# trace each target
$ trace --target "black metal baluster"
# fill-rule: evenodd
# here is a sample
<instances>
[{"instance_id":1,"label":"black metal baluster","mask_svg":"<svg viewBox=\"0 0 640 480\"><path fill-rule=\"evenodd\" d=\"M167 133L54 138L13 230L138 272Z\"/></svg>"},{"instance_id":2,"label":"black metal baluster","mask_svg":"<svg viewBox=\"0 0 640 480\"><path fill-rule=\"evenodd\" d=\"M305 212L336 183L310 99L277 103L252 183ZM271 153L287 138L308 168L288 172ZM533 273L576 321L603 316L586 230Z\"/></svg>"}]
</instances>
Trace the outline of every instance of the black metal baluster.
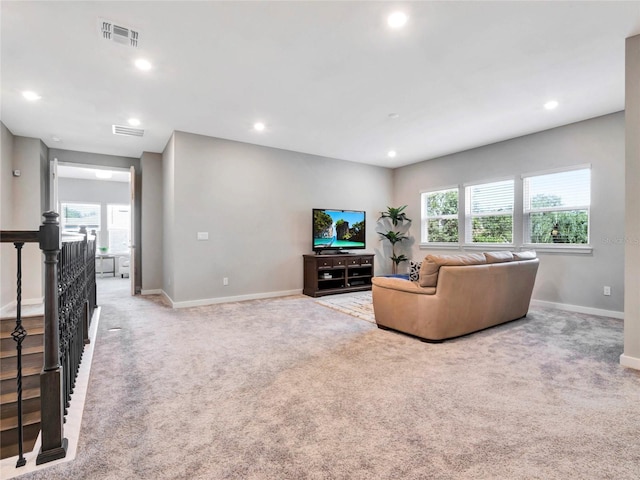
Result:
<instances>
[{"instance_id":1,"label":"black metal baluster","mask_svg":"<svg viewBox=\"0 0 640 480\"><path fill-rule=\"evenodd\" d=\"M26 460L23 454L23 444L24 440L23 435L22 400L22 343L27 334L27 332L22 325L21 312L21 284L22 272L21 253L24 242L16 242L15 245L17 252L17 286L16 325L11 337L16 342L17 364L17 405L18 427L18 441L19 457L16 464L16 468L26 465Z\"/></svg>"}]
</instances>

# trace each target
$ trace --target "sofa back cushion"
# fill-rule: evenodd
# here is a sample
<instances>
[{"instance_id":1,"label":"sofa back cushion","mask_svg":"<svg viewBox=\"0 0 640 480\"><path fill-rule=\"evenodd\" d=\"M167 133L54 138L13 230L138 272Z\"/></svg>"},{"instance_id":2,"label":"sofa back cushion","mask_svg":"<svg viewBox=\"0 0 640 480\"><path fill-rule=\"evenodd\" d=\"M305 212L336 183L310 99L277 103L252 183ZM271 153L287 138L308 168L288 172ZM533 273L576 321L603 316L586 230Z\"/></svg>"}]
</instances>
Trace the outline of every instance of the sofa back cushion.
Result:
<instances>
[{"instance_id":1,"label":"sofa back cushion","mask_svg":"<svg viewBox=\"0 0 640 480\"><path fill-rule=\"evenodd\" d=\"M485 252L484 255L486 259L486 263L490 264L499 263L510 262L514 260L514 256L512 252L508 251L497 251L493 252Z\"/></svg>"},{"instance_id":2,"label":"sofa back cushion","mask_svg":"<svg viewBox=\"0 0 640 480\"><path fill-rule=\"evenodd\" d=\"M536 258L537 256L535 251L524 251L520 252L513 252L514 261L527 260L531 260Z\"/></svg>"},{"instance_id":3,"label":"sofa back cushion","mask_svg":"<svg viewBox=\"0 0 640 480\"><path fill-rule=\"evenodd\" d=\"M435 287L437 284L438 273L441 266L462 266L486 264L487 260L483 254L468 254L466 255L427 255L422 263L418 280L420 287Z\"/></svg>"}]
</instances>

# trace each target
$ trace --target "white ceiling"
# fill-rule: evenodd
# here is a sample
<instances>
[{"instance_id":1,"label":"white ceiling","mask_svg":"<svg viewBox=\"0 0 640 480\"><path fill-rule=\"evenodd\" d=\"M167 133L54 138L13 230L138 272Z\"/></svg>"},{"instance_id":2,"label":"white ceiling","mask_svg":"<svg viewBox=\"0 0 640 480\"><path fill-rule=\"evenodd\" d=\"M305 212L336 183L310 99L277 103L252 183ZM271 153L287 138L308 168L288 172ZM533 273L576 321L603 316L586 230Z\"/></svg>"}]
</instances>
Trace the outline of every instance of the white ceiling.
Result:
<instances>
[{"instance_id":1,"label":"white ceiling","mask_svg":"<svg viewBox=\"0 0 640 480\"><path fill-rule=\"evenodd\" d=\"M195 133L393 168L624 109L624 38L640 33L640 2L301 2L163 2L43 2L1 1L2 121L13 134L40 138L51 148L139 157L143 151L162 152L173 130ZM140 48L135 49L103 40L98 33L99 17L140 30ZM111 131L112 124L125 125L130 116L142 119L143 138L115 136ZM406 28L397 32L386 25L386 15L398 8L410 15ZM141 56L150 60L155 67L147 73L137 70L132 62ZM43 99L30 103L21 96L23 90L36 90ZM557 110L547 111L542 105L551 98L561 102ZM252 124L260 119L268 126L263 132L253 131ZM399 152L394 160L386 156L390 148Z\"/></svg>"}]
</instances>

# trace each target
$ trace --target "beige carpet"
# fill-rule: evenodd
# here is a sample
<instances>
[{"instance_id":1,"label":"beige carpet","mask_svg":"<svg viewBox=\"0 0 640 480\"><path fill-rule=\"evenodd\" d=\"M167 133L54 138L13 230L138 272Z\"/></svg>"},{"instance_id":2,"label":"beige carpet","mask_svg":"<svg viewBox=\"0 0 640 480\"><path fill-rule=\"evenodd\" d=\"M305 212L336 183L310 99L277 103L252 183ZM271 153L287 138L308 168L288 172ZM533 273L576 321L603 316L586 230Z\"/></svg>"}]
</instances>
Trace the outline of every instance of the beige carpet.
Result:
<instances>
[{"instance_id":1,"label":"beige carpet","mask_svg":"<svg viewBox=\"0 0 640 480\"><path fill-rule=\"evenodd\" d=\"M375 317L372 302L371 291L364 291L362 292L347 293L321 297L315 301L316 303L367 321L375 324Z\"/></svg>"},{"instance_id":2,"label":"beige carpet","mask_svg":"<svg viewBox=\"0 0 640 480\"><path fill-rule=\"evenodd\" d=\"M106 287L107 279L98 287L102 313L76 461L23 476L27 479L350 479L596 479L637 480L640 462L640 372L621 368L617 360L622 349L622 321L543 309L532 310L528 318L438 345L424 343L401 334L379 330L376 326L299 296L171 310L157 296L132 298Z\"/></svg>"}]
</instances>

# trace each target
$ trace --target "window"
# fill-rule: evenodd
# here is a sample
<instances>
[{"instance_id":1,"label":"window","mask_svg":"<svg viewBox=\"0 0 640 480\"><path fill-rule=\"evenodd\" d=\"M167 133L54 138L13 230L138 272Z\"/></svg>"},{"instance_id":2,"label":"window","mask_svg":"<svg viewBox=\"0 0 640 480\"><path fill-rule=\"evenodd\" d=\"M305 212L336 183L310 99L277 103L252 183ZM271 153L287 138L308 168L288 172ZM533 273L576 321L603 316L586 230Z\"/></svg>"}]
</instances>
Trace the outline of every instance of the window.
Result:
<instances>
[{"instance_id":1,"label":"window","mask_svg":"<svg viewBox=\"0 0 640 480\"><path fill-rule=\"evenodd\" d=\"M459 240L458 217L458 188L447 189L421 193L422 217L422 243L457 243Z\"/></svg>"},{"instance_id":2,"label":"window","mask_svg":"<svg viewBox=\"0 0 640 480\"><path fill-rule=\"evenodd\" d=\"M587 167L572 170L546 174L523 176L524 208L525 243L546 244L589 244L589 221L590 199L591 169Z\"/></svg>"},{"instance_id":3,"label":"window","mask_svg":"<svg viewBox=\"0 0 640 480\"><path fill-rule=\"evenodd\" d=\"M100 231L101 208L100 204L66 203L61 203L61 227L63 232L78 232L81 226L86 226L88 233L92 230Z\"/></svg>"},{"instance_id":4,"label":"window","mask_svg":"<svg viewBox=\"0 0 640 480\"><path fill-rule=\"evenodd\" d=\"M513 221L514 183L513 179L489 183L467 186L465 190L466 201L465 218L466 243L499 243L508 244L513 243Z\"/></svg>"},{"instance_id":5,"label":"window","mask_svg":"<svg viewBox=\"0 0 640 480\"><path fill-rule=\"evenodd\" d=\"M107 209L108 235L109 241L109 252L114 254L123 253L129 253L130 235L130 205L122 205L108 204Z\"/></svg>"}]
</instances>

